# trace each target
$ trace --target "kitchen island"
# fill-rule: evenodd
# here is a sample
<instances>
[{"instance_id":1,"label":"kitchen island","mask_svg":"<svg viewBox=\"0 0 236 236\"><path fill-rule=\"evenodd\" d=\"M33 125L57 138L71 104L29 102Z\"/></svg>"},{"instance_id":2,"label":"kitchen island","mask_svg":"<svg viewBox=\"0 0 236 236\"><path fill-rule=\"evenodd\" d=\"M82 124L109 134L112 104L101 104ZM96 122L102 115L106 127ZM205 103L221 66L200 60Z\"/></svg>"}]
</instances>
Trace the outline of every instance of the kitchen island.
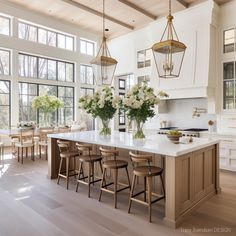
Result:
<instances>
[{"instance_id":1,"label":"kitchen island","mask_svg":"<svg viewBox=\"0 0 236 236\"><path fill-rule=\"evenodd\" d=\"M165 163L164 167L165 175L165 187L166 191L165 208L165 215L164 220L166 224L172 227L178 227L183 219L183 217L190 213L199 205L214 195L220 192L219 181L219 142L220 141L200 138L194 138L192 143L182 143L176 144L172 143L163 135L148 135L145 140L135 140L132 138L132 134L123 132L113 131L111 137L104 137L100 136L98 131L83 131L85 132L53 134L48 135L49 139L48 177L52 178L52 179L57 177L59 162L59 154L57 146L57 140L59 139L92 144L100 146L106 146L119 148L129 150L141 151L160 155L164 157Z\"/></svg>"}]
</instances>

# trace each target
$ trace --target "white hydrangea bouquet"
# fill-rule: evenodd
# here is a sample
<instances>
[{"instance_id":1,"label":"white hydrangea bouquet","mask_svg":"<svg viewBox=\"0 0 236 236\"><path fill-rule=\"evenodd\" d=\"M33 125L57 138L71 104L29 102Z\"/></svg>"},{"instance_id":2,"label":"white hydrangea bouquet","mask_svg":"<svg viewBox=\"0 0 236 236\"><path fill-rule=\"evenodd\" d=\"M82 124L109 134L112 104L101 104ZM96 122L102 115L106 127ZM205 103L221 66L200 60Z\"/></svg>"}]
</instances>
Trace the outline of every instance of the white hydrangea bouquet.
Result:
<instances>
[{"instance_id":1,"label":"white hydrangea bouquet","mask_svg":"<svg viewBox=\"0 0 236 236\"><path fill-rule=\"evenodd\" d=\"M164 97L168 97L168 96L165 92L161 91L156 95L155 96L154 89L150 87L145 83L140 84L142 85L135 85L127 94L124 99L123 103L123 107L127 115L127 116L131 121L134 120L136 121L137 129L134 135L135 140L136 139L141 139L145 138L145 136L143 132L143 126L145 122L146 122L148 118L152 118L155 114L154 107L155 109L155 105L158 105L160 101L160 98Z\"/></svg>"},{"instance_id":2,"label":"white hydrangea bouquet","mask_svg":"<svg viewBox=\"0 0 236 236\"><path fill-rule=\"evenodd\" d=\"M84 109L87 113L92 115L93 118L99 117L101 119L103 127L100 131L101 136L102 135L109 135L111 134L111 130L109 127L109 123L110 121L114 116L118 108L120 107L121 103L121 98L118 96L114 96L113 92L111 87L106 86L99 90L93 95L88 95L82 96L79 100L79 108Z\"/></svg>"},{"instance_id":3,"label":"white hydrangea bouquet","mask_svg":"<svg viewBox=\"0 0 236 236\"><path fill-rule=\"evenodd\" d=\"M50 126L50 117L49 115L57 110L57 109L65 107L64 106L64 102L60 99L55 96L44 94L45 95L38 96L34 98L32 102L32 106L34 109L38 109L44 113L44 126Z\"/></svg>"}]
</instances>

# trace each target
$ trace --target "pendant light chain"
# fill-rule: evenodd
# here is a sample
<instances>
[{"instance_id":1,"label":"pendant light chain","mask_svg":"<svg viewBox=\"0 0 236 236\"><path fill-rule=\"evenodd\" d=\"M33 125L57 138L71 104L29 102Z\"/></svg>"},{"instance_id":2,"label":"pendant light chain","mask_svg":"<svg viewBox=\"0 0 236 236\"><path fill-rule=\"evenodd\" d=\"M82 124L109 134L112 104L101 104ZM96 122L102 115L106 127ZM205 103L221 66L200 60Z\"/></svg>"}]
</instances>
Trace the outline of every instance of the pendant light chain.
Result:
<instances>
[{"instance_id":1,"label":"pendant light chain","mask_svg":"<svg viewBox=\"0 0 236 236\"><path fill-rule=\"evenodd\" d=\"M171 0L169 0L169 15L171 15Z\"/></svg>"}]
</instances>

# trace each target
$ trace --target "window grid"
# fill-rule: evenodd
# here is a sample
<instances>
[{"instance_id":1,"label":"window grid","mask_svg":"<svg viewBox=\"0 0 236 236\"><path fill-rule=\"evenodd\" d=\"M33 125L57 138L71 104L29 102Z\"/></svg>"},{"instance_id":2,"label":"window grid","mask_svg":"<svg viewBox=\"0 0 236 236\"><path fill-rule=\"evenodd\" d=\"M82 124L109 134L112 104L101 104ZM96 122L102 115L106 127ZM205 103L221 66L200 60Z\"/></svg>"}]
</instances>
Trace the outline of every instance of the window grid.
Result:
<instances>
[{"instance_id":1,"label":"window grid","mask_svg":"<svg viewBox=\"0 0 236 236\"><path fill-rule=\"evenodd\" d=\"M86 65L80 65L80 80L82 84L94 85L94 77L92 69L92 66Z\"/></svg>"},{"instance_id":2,"label":"window grid","mask_svg":"<svg viewBox=\"0 0 236 236\"><path fill-rule=\"evenodd\" d=\"M74 117L74 87L65 86L51 85L33 83L21 82L19 84L19 120L22 121L34 121L37 123L41 123L43 116L42 112L38 111L36 111L31 107L33 98L40 95L44 94L46 92L51 95L57 96L65 102L65 107L60 109L60 112L59 110L52 114L52 123L57 124L65 124L69 121L73 121ZM60 90L62 89L70 91L71 91L71 95L62 96L60 96ZM71 102L69 107L66 102L67 98L71 99ZM65 111L70 110L71 114L70 114Z\"/></svg>"},{"instance_id":3,"label":"window grid","mask_svg":"<svg viewBox=\"0 0 236 236\"><path fill-rule=\"evenodd\" d=\"M22 53L19 53L19 76L22 77L38 78L41 79L53 80L69 82L74 82L74 63L43 57L30 55ZM52 70L48 64L49 62L54 64L55 71ZM64 70L63 68L61 69L60 65L64 65ZM43 64L40 63L42 62Z\"/></svg>"},{"instance_id":4,"label":"window grid","mask_svg":"<svg viewBox=\"0 0 236 236\"><path fill-rule=\"evenodd\" d=\"M141 50L137 52L137 68L139 68L150 67L151 65L152 52L151 49L143 49L145 50Z\"/></svg>"},{"instance_id":5,"label":"window grid","mask_svg":"<svg viewBox=\"0 0 236 236\"><path fill-rule=\"evenodd\" d=\"M0 75L10 75L11 71L11 55L10 50L0 48Z\"/></svg>"},{"instance_id":6,"label":"window grid","mask_svg":"<svg viewBox=\"0 0 236 236\"><path fill-rule=\"evenodd\" d=\"M0 80L0 108L1 112L0 121L0 128L9 128L11 125L11 109L10 111L11 105L11 82L7 80Z\"/></svg>"},{"instance_id":7,"label":"window grid","mask_svg":"<svg viewBox=\"0 0 236 236\"><path fill-rule=\"evenodd\" d=\"M92 56L95 56L95 42L90 41L85 39L80 39L80 53Z\"/></svg>"},{"instance_id":8,"label":"window grid","mask_svg":"<svg viewBox=\"0 0 236 236\"><path fill-rule=\"evenodd\" d=\"M3 35L10 36L11 32L11 18L6 16L0 15L0 34Z\"/></svg>"},{"instance_id":9,"label":"window grid","mask_svg":"<svg viewBox=\"0 0 236 236\"><path fill-rule=\"evenodd\" d=\"M60 33L43 27L34 25L29 23L26 23L22 21L19 21L18 26L18 38L23 39L51 46L72 51L76 50L75 49L75 39L74 37L64 33ZM30 33L30 29L35 29L35 36L33 33L33 37L32 39ZM63 46L60 40L64 39L65 42Z\"/></svg>"}]
</instances>

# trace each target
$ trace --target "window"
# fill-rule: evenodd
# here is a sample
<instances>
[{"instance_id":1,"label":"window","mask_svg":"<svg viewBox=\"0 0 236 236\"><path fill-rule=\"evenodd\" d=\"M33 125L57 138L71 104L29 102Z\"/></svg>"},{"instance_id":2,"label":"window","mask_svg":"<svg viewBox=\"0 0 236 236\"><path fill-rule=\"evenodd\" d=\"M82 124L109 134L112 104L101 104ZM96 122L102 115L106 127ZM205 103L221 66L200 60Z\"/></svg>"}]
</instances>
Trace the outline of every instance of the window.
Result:
<instances>
[{"instance_id":1,"label":"window","mask_svg":"<svg viewBox=\"0 0 236 236\"><path fill-rule=\"evenodd\" d=\"M10 36L10 18L0 15L0 34Z\"/></svg>"},{"instance_id":2,"label":"window","mask_svg":"<svg viewBox=\"0 0 236 236\"><path fill-rule=\"evenodd\" d=\"M119 79L119 89L121 90L125 90L126 86L125 87L126 82L125 84L126 80L124 79Z\"/></svg>"},{"instance_id":3,"label":"window","mask_svg":"<svg viewBox=\"0 0 236 236\"><path fill-rule=\"evenodd\" d=\"M69 50L72 51L74 50L74 37L62 33L58 33L50 30L23 22L19 22L18 27L18 37L21 39L27 40L31 41L36 42L50 46L56 47Z\"/></svg>"},{"instance_id":4,"label":"window","mask_svg":"<svg viewBox=\"0 0 236 236\"><path fill-rule=\"evenodd\" d=\"M28 55L20 54L19 55L19 76L24 77L38 78L37 77L37 57Z\"/></svg>"},{"instance_id":5,"label":"window","mask_svg":"<svg viewBox=\"0 0 236 236\"><path fill-rule=\"evenodd\" d=\"M82 84L85 84L94 85L94 78L93 74L92 67L87 65L80 65L80 79Z\"/></svg>"},{"instance_id":6,"label":"window","mask_svg":"<svg viewBox=\"0 0 236 236\"><path fill-rule=\"evenodd\" d=\"M39 111L38 112L34 109L32 109L32 102L34 97L48 93L49 95L53 95L58 97L63 100L65 104L64 108L59 109L58 111L51 114L51 121L54 125L59 124L67 124L72 121L73 121L74 117L74 87L68 87L52 85L35 84L29 83L25 83L21 82L19 85L19 121L34 121L40 124L43 119L43 113Z\"/></svg>"},{"instance_id":7,"label":"window","mask_svg":"<svg viewBox=\"0 0 236 236\"><path fill-rule=\"evenodd\" d=\"M19 54L19 76L23 77L40 78L38 79L56 80L70 82L74 82L74 64L69 62L65 62L51 59L33 56L25 54Z\"/></svg>"},{"instance_id":8,"label":"window","mask_svg":"<svg viewBox=\"0 0 236 236\"><path fill-rule=\"evenodd\" d=\"M138 51L137 54L137 68L142 68L151 66L151 63L152 53L151 49L146 49L144 50Z\"/></svg>"},{"instance_id":9,"label":"window","mask_svg":"<svg viewBox=\"0 0 236 236\"><path fill-rule=\"evenodd\" d=\"M124 109L119 109L118 117L119 119L119 125L125 125L126 123L126 118ZM125 93L119 93L119 95L123 100L125 96Z\"/></svg>"},{"instance_id":10,"label":"window","mask_svg":"<svg viewBox=\"0 0 236 236\"><path fill-rule=\"evenodd\" d=\"M0 49L0 75L9 75L10 73L10 51L2 49Z\"/></svg>"},{"instance_id":11,"label":"window","mask_svg":"<svg viewBox=\"0 0 236 236\"><path fill-rule=\"evenodd\" d=\"M0 109L1 113L0 120L0 128L9 128L10 126L10 81L6 81L0 80Z\"/></svg>"},{"instance_id":12,"label":"window","mask_svg":"<svg viewBox=\"0 0 236 236\"><path fill-rule=\"evenodd\" d=\"M94 89L92 88L86 88L82 87L80 90L80 94L81 96L88 95L93 95L94 93Z\"/></svg>"},{"instance_id":13,"label":"window","mask_svg":"<svg viewBox=\"0 0 236 236\"><path fill-rule=\"evenodd\" d=\"M235 51L235 29L228 29L230 30L225 30L224 33L224 53L232 52Z\"/></svg>"},{"instance_id":14,"label":"window","mask_svg":"<svg viewBox=\"0 0 236 236\"><path fill-rule=\"evenodd\" d=\"M74 116L74 89L70 87L58 87L58 97L62 100L64 101L64 108L59 109L58 113L59 115L59 120L58 120L60 124L64 124L68 123L66 122L67 120L72 121Z\"/></svg>"},{"instance_id":15,"label":"window","mask_svg":"<svg viewBox=\"0 0 236 236\"><path fill-rule=\"evenodd\" d=\"M147 83L148 86L150 86L150 79L149 75L146 75L142 76L138 76L138 84L142 84L143 82Z\"/></svg>"},{"instance_id":16,"label":"window","mask_svg":"<svg viewBox=\"0 0 236 236\"><path fill-rule=\"evenodd\" d=\"M92 56L95 56L95 42L89 41L84 39L80 39L80 51L83 55L84 54Z\"/></svg>"},{"instance_id":17,"label":"window","mask_svg":"<svg viewBox=\"0 0 236 236\"><path fill-rule=\"evenodd\" d=\"M32 102L35 96L36 97L38 94L38 89L37 84L23 83L19 83L19 121L32 121L37 122L37 111L32 108Z\"/></svg>"},{"instance_id":18,"label":"window","mask_svg":"<svg viewBox=\"0 0 236 236\"><path fill-rule=\"evenodd\" d=\"M223 108L228 110L231 109L235 109L235 73L236 63L234 62L226 62L228 63L224 63L223 67L223 104Z\"/></svg>"},{"instance_id":19,"label":"window","mask_svg":"<svg viewBox=\"0 0 236 236\"><path fill-rule=\"evenodd\" d=\"M19 22L18 29L18 37L21 39L27 40L35 42L37 42L37 27L36 27L32 25L27 24Z\"/></svg>"},{"instance_id":20,"label":"window","mask_svg":"<svg viewBox=\"0 0 236 236\"><path fill-rule=\"evenodd\" d=\"M119 76L119 83L118 85L120 90L129 90L133 87L135 83L134 76L133 74L126 74L128 75L123 75Z\"/></svg>"}]
</instances>

